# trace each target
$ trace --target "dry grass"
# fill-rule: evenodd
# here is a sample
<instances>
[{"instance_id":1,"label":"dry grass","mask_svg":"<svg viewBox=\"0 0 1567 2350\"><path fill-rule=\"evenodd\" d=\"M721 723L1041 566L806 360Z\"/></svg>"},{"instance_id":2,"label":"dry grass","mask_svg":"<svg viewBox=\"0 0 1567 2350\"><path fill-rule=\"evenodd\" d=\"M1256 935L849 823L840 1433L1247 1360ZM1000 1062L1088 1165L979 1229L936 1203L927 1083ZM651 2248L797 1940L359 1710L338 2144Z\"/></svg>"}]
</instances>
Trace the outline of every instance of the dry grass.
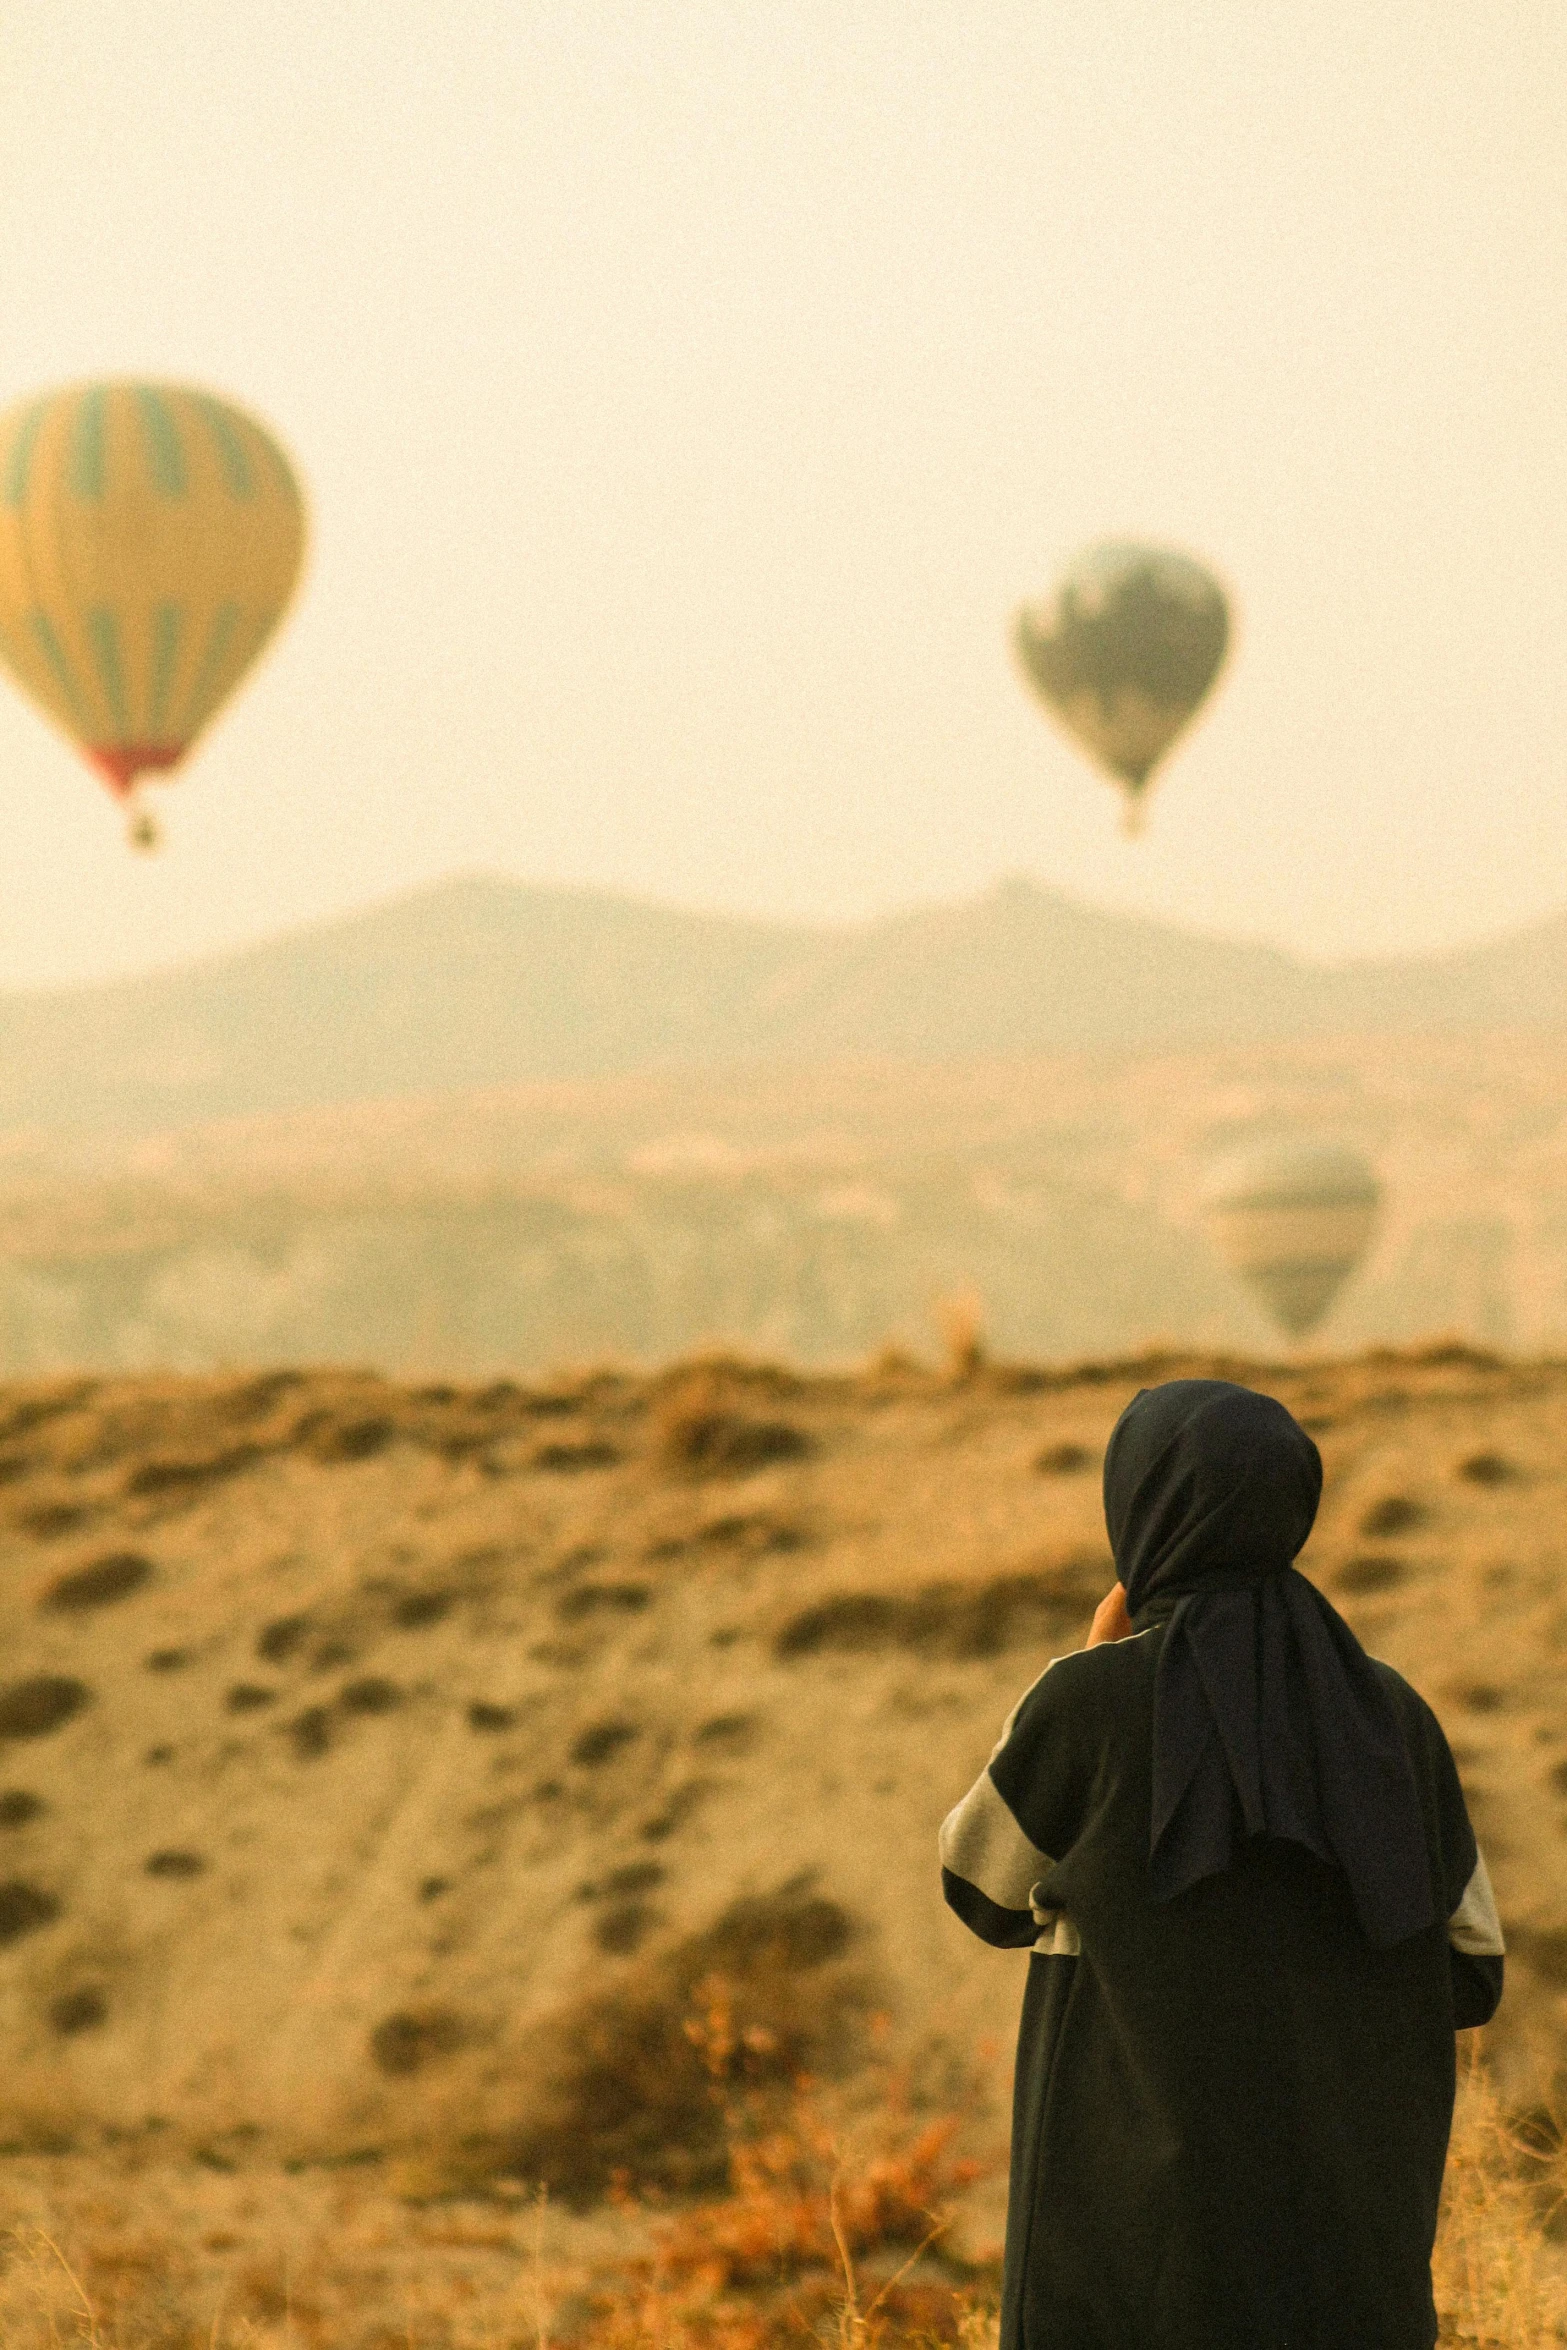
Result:
<instances>
[{"instance_id":1,"label":"dry grass","mask_svg":"<svg viewBox=\"0 0 1567 2350\"><path fill-rule=\"evenodd\" d=\"M979 2166L953 2155L960 2116L919 2123L908 2111L896 2080L885 2078L880 2106L852 2121L820 2100L809 2080L800 2080L784 2110L746 2088L744 2034L724 1984L711 1984L705 2009L686 2026L724 2124L728 2173L721 2192L653 2223L650 2247L600 2284L579 2337L587 2350L793 2350L804 2339L860 2350L884 2343L950 2344L982 2336L997 2280L993 2264L958 2271L941 2253L952 2198L979 2175Z\"/></svg>"},{"instance_id":2,"label":"dry grass","mask_svg":"<svg viewBox=\"0 0 1567 2350\"><path fill-rule=\"evenodd\" d=\"M0 2350L181 2350L194 2342L309 2350L503 2350L535 2341L528 2190L544 2179L555 2343L696 2290L663 2228L813 2247L768 2303L817 2329L943 2335L980 2322L934 2250L871 2312L913 2240L860 2243L849 2188L872 2160L913 2162L922 2123L954 2104L938 2065L1002 2024L1009 1979L946 1918L927 1936L931 1831L1043 1653L1080 1635L1107 1580L1095 1468L1126 1390L1157 1376L1226 1370L1273 1387L1322 1435L1329 1491L1308 1563L1369 1641L1443 1708L1494 1868L1515 1957L1489 2054L1502 2098L1528 2105L1558 2073L1567 1937L1561 1421L1567 1370L1436 1349L1281 1369L1186 1358L1027 1372L992 1361L963 1379L893 1363L858 1381L707 1361L640 1380L416 1390L354 1374L82 1383L0 1392L0 1509L9 1664L0 1696L0 2026L15 2057L1 2086L0 2232L22 2230L0 2277ZM1515 2146L1470 2095L1457 2139L1440 2285L1452 2343L1533 2345L1555 2339L1554 2165ZM874 2010L897 2017L896 2056L925 2067L933 2103L870 2147L845 2123ZM746 2051L738 2135L683 2022L710 1976L726 1982ZM711 1413L731 1428L785 1427L806 1445L747 1468L712 1453ZM32 1502L89 1511L76 1534L18 1530ZM847 2154L839 2202L853 2285L833 2230L827 2112ZM311 2013L325 1951L346 1998L336 2023ZM730 2275L713 2289L743 2331L759 2293ZM114 2141L126 2081L151 2134ZM875 1852L846 1912L842 1852ZM142 1966L98 1920L140 1919ZM216 2069L239 2012L251 2020L230 2075ZM801 2070L828 2084L804 2117L792 2102ZM620 2172L640 2201L587 2207Z\"/></svg>"},{"instance_id":3,"label":"dry grass","mask_svg":"<svg viewBox=\"0 0 1567 2350\"><path fill-rule=\"evenodd\" d=\"M1567 2340L1567 2261L1556 2239L1567 2177L1558 2131L1522 2127L1507 2117L1481 2064L1472 2060L1461 2086L1447 2170L1442 2217L1433 2269L1444 2344L1467 2350L1550 2350Z\"/></svg>"},{"instance_id":4,"label":"dry grass","mask_svg":"<svg viewBox=\"0 0 1567 2350\"><path fill-rule=\"evenodd\" d=\"M460 2199L409 2211L372 2183L336 2188L327 2224L304 2242L191 2228L175 2235L101 2180L52 2213L12 2228L0 2266L0 2339L8 2350L550 2350L878 2350L989 2350L995 2339L998 2266L993 2253L960 2259L945 2244L953 2205L982 2167L956 2154L964 2116L916 2116L892 2072L880 2073L878 2102L848 2106L801 2077L784 2103L757 2090L748 2061L747 2029L724 1981L714 1978L684 2030L727 2148L722 2178L706 2196L669 2204L622 2186L616 2198L620 2251L585 2262L549 2249L545 2195L498 2205ZM1567 2341L1567 2259L1557 2239L1567 2169L1558 2135L1508 2121L1483 2070L1473 2067L1461 2088L1434 2271L1445 2350L1556 2350ZM211 2249L232 2249L226 2275L213 2283Z\"/></svg>"},{"instance_id":5,"label":"dry grass","mask_svg":"<svg viewBox=\"0 0 1567 2350\"><path fill-rule=\"evenodd\" d=\"M951 2201L979 2172L953 2151L965 2117L916 2118L893 2075L882 2073L880 2102L847 2107L801 2075L781 2100L755 2078L755 2034L722 1978L713 1977L682 2031L726 2151L712 2192L673 2205L622 2182L615 2196L618 2252L589 2263L551 2258L546 2246L547 2194L499 2204L456 2198L409 2211L370 2187L337 2191L329 2230L293 2246L273 2235L259 2246L223 2229L176 2238L148 2226L103 2186L47 2219L13 2229L0 2268L0 2339L8 2350L545 2350L550 2343L606 2350L795 2350L802 2339L858 2350L909 2343L980 2350L993 2335L995 2261L962 2264L941 2253ZM453 2250L491 2254L486 2283L452 2265ZM235 2255L220 2286L201 2255L215 2247ZM409 2273L423 2245L428 2275Z\"/></svg>"}]
</instances>

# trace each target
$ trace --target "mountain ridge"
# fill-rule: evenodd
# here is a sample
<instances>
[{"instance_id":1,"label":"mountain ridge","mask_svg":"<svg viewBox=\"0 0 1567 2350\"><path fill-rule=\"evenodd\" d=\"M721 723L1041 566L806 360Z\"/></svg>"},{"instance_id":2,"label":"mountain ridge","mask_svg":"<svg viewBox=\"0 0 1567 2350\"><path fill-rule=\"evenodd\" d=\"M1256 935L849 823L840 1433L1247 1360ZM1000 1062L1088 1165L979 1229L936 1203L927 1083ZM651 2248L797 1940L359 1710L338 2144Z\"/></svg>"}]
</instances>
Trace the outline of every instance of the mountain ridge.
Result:
<instances>
[{"instance_id":1,"label":"mountain ridge","mask_svg":"<svg viewBox=\"0 0 1567 2350\"><path fill-rule=\"evenodd\" d=\"M137 1132L354 1100L651 1070L876 1056L931 1061L1075 1051L1143 1052L1369 1032L1567 1025L1567 912L1475 946L1414 957L1319 965L1282 949L1101 909L1023 879L1004 881L977 899L926 905L843 928L686 911L604 891L563 889L466 874L364 910L193 963L63 990L0 995L0 1127Z\"/></svg>"}]
</instances>

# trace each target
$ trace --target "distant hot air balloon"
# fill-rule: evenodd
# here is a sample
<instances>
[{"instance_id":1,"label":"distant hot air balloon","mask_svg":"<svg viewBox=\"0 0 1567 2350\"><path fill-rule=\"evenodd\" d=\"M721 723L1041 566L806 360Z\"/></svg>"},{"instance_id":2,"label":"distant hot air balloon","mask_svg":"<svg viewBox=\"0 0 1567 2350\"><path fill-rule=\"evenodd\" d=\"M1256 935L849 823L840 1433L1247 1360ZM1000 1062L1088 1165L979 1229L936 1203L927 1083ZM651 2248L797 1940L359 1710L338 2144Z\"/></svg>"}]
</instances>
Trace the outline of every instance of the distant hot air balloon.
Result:
<instances>
[{"instance_id":1,"label":"distant hot air balloon","mask_svg":"<svg viewBox=\"0 0 1567 2350\"><path fill-rule=\"evenodd\" d=\"M1095 761L1119 781L1126 795L1124 822L1128 832L1141 830L1143 793L1154 769L1193 716L1217 676L1230 638L1227 599L1215 579L1193 559L1176 551L1124 542L1106 542L1084 552L1071 563L1051 596L1021 609L1014 627L1014 644L1027 679L1050 711Z\"/></svg>"},{"instance_id":2,"label":"distant hot air balloon","mask_svg":"<svg viewBox=\"0 0 1567 2350\"><path fill-rule=\"evenodd\" d=\"M305 540L304 499L288 463L269 433L248 414L204 392L149 381L79 385L20 403L0 416L0 663L77 745L119 799L129 802L139 776L173 769L220 709L276 628L297 582ZM131 839L143 847L157 839L149 818L133 813Z\"/></svg>"},{"instance_id":3,"label":"distant hot air balloon","mask_svg":"<svg viewBox=\"0 0 1567 2350\"><path fill-rule=\"evenodd\" d=\"M1339 1143L1298 1139L1253 1146L1216 1168L1203 1189L1204 1220L1218 1255L1255 1293L1272 1319L1293 1338L1305 1335L1323 1318L1346 1278L1362 1258L1376 1218L1381 1192L1374 1170L1359 1150Z\"/></svg>"}]
</instances>

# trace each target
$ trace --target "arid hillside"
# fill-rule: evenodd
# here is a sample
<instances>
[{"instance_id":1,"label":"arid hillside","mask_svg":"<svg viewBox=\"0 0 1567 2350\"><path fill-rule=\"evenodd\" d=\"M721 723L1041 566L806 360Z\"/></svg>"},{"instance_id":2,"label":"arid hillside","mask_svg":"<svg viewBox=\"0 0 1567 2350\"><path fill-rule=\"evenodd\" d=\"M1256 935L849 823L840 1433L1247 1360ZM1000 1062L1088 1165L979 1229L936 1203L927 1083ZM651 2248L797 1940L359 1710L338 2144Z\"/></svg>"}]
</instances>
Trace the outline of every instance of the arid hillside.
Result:
<instances>
[{"instance_id":1,"label":"arid hillside","mask_svg":"<svg viewBox=\"0 0 1567 2350\"><path fill-rule=\"evenodd\" d=\"M967 1364L942 1377L892 1357L861 1376L814 1380L725 1364L535 1388L409 1389L350 1374L13 1386L0 1400L6 1676L0 1691L0 2136L11 2149L105 2142L201 2152L209 2162L358 2157L547 2181L586 2206L620 2169L679 2188L711 2172L713 2121L687 2019L720 1982L758 2072L852 2074L872 2043L891 2043L920 2097L943 2103L977 2062L998 2101L1025 1960L985 1953L942 1910L933 1837L1023 1683L1080 1636L1108 1577L1096 1472L1109 1424L1136 1385L1198 1365L1165 1360L1049 1372ZM1493 2047L1508 2092L1538 2099L1559 2073L1567 2026L1566 1365L1511 1363L1453 1347L1289 1367L1227 1366L1284 1398L1316 1432L1329 1470L1323 1518L1302 1563L1439 1709L1458 1753L1511 1934L1510 1989Z\"/></svg>"}]
</instances>

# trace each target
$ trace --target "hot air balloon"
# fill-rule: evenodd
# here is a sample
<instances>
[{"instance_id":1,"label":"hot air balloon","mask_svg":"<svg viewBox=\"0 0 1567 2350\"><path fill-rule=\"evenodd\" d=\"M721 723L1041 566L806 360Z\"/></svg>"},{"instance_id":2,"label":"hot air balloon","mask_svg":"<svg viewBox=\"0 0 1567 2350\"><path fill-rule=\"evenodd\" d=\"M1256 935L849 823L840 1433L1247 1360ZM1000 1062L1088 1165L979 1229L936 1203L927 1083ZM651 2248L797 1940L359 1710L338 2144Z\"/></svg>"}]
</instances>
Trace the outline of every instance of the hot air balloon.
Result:
<instances>
[{"instance_id":1,"label":"hot air balloon","mask_svg":"<svg viewBox=\"0 0 1567 2350\"><path fill-rule=\"evenodd\" d=\"M1291 1337L1302 1337L1320 1321L1364 1253L1376 1216L1381 1191L1373 1168L1357 1149L1331 1141L1296 1139L1253 1146L1215 1168L1203 1190L1203 1218L1219 1257L1250 1287L1272 1319Z\"/></svg>"},{"instance_id":2,"label":"hot air balloon","mask_svg":"<svg viewBox=\"0 0 1567 2350\"><path fill-rule=\"evenodd\" d=\"M132 802L138 777L174 769L221 708L275 630L297 583L306 535L303 497L289 464L268 432L248 414L204 392L160 382L89 383L30 399L0 415L0 664L80 749L117 798L132 805L132 840L150 846L157 831Z\"/></svg>"},{"instance_id":3,"label":"hot air balloon","mask_svg":"<svg viewBox=\"0 0 1567 2350\"><path fill-rule=\"evenodd\" d=\"M1119 781L1125 794L1124 824L1129 833L1142 829L1142 797L1154 769L1192 718L1219 672L1229 640L1229 611L1221 587L1201 565L1180 552L1125 542L1106 542L1081 553L1069 566L1052 595L1019 611L1014 628L1014 646L1028 681L1053 715L1100 766Z\"/></svg>"}]
</instances>

